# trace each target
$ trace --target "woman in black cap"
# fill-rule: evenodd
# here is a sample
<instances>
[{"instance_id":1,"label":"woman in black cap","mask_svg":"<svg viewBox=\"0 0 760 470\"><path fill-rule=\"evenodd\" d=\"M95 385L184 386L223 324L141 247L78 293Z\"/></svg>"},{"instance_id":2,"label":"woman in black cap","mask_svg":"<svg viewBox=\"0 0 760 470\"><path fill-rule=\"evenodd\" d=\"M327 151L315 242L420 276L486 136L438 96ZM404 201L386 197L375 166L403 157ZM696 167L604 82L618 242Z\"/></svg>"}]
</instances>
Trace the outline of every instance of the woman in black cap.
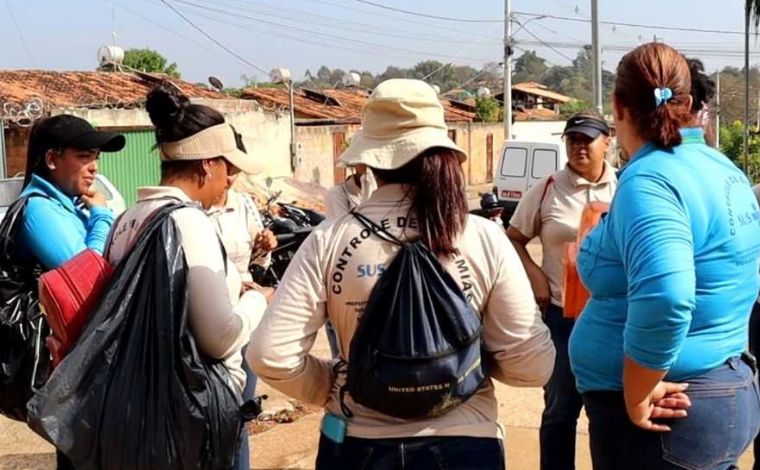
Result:
<instances>
[{"instance_id":1,"label":"woman in black cap","mask_svg":"<svg viewBox=\"0 0 760 470\"><path fill-rule=\"evenodd\" d=\"M564 132L568 162L565 168L535 184L521 199L508 228L507 233L523 263L538 303L544 313L543 318L550 330L557 354L551 379L544 388L545 405L540 431L541 470L574 469L576 425L582 406L582 398L575 386L575 379L569 365L568 341L576 319L565 317L561 288L563 272L563 257L565 244L576 240L584 207L591 202L610 203L617 185L615 170L605 159L610 147L610 128L598 113L579 113L568 120ZM536 237L540 239L543 251L542 266L535 264L525 246Z\"/></svg>"},{"instance_id":2,"label":"woman in black cap","mask_svg":"<svg viewBox=\"0 0 760 470\"><path fill-rule=\"evenodd\" d=\"M100 152L117 152L125 146L125 136L110 132L97 131L84 119L68 115L59 115L39 121L32 129L29 140L24 189L18 198L27 198L22 224L18 227L16 242L20 249L19 257L31 265L38 265L44 270L57 268L84 250L89 248L102 253L114 220L113 212L106 207L106 199L92 188L97 171ZM63 454L57 452L57 469L66 470L74 468Z\"/></svg>"},{"instance_id":3,"label":"woman in black cap","mask_svg":"<svg viewBox=\"0 0 760 470\"><path fill-rule=\"evenodd\" d=\"M27 154L27 167L23 191L19 197L28 197L19 241L24 255L38 262L46 269L56 268L87 248L102 253L114 219L113 213L106 206L105 198L93 189L100 152L117 152L125 146L125 136L110 132L97 131L84 119L68 115L59 115L39 121L32 129Z\"/></svg>"}]
</instances>

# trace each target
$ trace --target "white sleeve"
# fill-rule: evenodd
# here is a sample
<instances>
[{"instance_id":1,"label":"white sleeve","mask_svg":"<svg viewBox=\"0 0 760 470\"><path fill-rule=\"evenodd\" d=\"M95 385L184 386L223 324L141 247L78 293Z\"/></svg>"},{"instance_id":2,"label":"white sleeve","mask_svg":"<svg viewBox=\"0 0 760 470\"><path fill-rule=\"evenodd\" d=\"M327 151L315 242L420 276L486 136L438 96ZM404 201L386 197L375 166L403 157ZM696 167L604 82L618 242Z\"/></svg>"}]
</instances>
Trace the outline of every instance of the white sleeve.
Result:
<instances>
[{"instance_id":1,"label":"white sleeve","mask_svg":"<svg viewBox=\"0 0 760 470\"><path fill-rule=\"evenodd\" d=\"M542 318L541 313L534 299L530 283L520 260L512 244L507 241L498 228L486 242L495 262L495 280L483 314L483 332L485 348L489 354L490 374L493 378L512 386L530 387L544 385L551 376L555 358L555 350L550 333Z\"/></svg>"},{"instance_id":2,"label":"white sleeve","mask_svg":"<svg viewBox=\"0 0 760 470\"><path fill-rule=\"evenodd\" d=\"M238 352L248 342L248 338L259 322L266 307L266 299L259 292L247 292L234 309L230 299L225 272L225 264L217 233L208 217L198 209L179 209L172 214L180 232L188 270L187 277L189 296L189 323L199 347L205 354L218 359L224 359ZM236 269L230 262L229 269Z\"/></svg>"},{"instance_id":3,"label":"white sleeve","mask_svg":"<svg viewBox=\"0 0 760 470\"><path fill-rule=\"evenodd\" d=\"M334 379L330 362L316 357L310 354L319 330L326 321L326 288L320 253L325 253L318 228L305 241L291 262L271 304L259 327L253 334L247 349L246 359L258 376L272 387L289 396L308 403L323 406L328 399Z\"/></svg>"}]
</instances>

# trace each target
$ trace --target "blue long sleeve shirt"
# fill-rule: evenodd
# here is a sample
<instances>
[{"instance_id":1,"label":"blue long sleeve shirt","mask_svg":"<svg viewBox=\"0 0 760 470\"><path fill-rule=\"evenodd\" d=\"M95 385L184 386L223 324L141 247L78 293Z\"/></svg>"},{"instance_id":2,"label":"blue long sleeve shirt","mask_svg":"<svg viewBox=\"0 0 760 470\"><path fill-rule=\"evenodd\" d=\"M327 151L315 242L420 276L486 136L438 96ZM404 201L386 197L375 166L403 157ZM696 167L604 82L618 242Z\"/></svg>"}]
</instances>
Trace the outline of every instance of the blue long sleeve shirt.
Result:
<instances>
[{"instance_id":1,"label":"blue long sleeve shirt","mask_svg":"<svg viewBox=\"0 0 760 470\"><path fill-rule=\"evenodd\" d=\"M760 212L747 178L725 156L705 144L702 129L683 129L683 144L668 151L646 144L621 172L617 191L608 214L583 242L577 259L579 274L592 295L572 333L569 348L571 363L580 391L622 390L622 370L625 355L646 368L668 371L666 380L683 381L713 369L747 348L749 314L758 291L758 261L760 254Z\"/></svg>"},{"instance_id":2,"label":"blue long sleeve shirt","mask_svg":"<svg viewBox=\"0 0 760 470\"><path fill-rule=\"evenodd\" d=\"M36 194L46 197L29 197L24 214L23 226L20 232L20 241L28 255L32 256L47 269L54 269L89 247L102 254L115 217L109 208L95 207L89 210L89 215L76 205L76 199L68 196L51 183L33 174L30 184L22 192L20 197Z\"/></svg>"}]
</instances>

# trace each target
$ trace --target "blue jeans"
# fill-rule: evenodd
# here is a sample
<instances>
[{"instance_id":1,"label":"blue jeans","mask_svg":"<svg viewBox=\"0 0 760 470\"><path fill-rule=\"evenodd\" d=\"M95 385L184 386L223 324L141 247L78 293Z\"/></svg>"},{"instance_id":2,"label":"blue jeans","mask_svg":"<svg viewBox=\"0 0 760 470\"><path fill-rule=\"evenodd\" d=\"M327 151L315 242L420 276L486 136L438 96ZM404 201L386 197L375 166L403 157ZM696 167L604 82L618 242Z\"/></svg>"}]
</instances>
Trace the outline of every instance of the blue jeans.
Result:
<instances>
[{"instance_id":1,"label":"blue jeans","mask_svg":"<svg viewBox=\"0 0 760 470\"><path fill-rule=\"evenodd\" d=\"M250 455L247 423L245 423L240 438L240 446L233 470L250 470ZM255 399L255 391L257 380L256 375L248 365L245 359L245 353L247 347L242 349L241 353L243 356L243 368L246 373L246 382L242 397L244 402Z\"/></svg>"},{"instance_id":2,"label":"blue jeans","mask_svg":"<svg viewBox=\"0 0 760 470\"><path fill-rule=\"evenodd\" d=\"M505 460L502 440L494 438L450 437L384 439L361 439L347 436L342 444L337 443L321 434L315 470L445 470L505 470Z\"/></svg>"},{"instance_id":3,"label":"blue jeans","mask_svg":"<svg viewBox=\"0 0 760 470\"><path fill-rule=\"evenodd\" d=\"M646 431L632 424L627 415L622 392L585 392L583 398L589 420L589 429L593 466L595 470L673 470L677 469L700 470L735 469L738 459L750 444L760 428L760 400L756 378L750 367L738 358L732 358L724 365L688 381L689 387L686 391L693 403L686 418L662 421L671 425L671 432L659 433Z\"/></svg>"},{"instance_id":4,"label":"blue jeans","mask_svg":"<svg viewBox=\"0 0 760 470\"><path fill-rule=\"evenodd\" d=\"M545 406L540 427L540 458L542 470L573 470L575 466L576 426L583 404L583 400L576 387L575 377L571 370L568 353L568 342L575 322L574 319L564 318L562 309L552 304L548 308L544 315L544 322L550 330L552 339L556 350L556 357L552 376L544 388L544 400Z\"/></svg>"}]
</instances>

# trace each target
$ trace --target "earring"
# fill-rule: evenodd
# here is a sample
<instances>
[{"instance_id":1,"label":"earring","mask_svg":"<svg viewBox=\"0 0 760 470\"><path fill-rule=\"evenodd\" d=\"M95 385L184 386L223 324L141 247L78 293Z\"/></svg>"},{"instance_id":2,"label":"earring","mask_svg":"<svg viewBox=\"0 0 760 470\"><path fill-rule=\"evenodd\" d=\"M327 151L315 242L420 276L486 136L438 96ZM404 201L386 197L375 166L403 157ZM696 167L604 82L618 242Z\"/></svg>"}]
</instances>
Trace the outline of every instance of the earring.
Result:
<instances>
[{"instance_id":1,"label":"earring","mask_svg":"<svg viewBox=\"0 0 760 470\"><path fill-rule=\"evenodd\" d=\"M56 166L55 168L55 165L51 164L49 165L48 166L49 170L55 170Z\"/></svg>"}]
</instances>

